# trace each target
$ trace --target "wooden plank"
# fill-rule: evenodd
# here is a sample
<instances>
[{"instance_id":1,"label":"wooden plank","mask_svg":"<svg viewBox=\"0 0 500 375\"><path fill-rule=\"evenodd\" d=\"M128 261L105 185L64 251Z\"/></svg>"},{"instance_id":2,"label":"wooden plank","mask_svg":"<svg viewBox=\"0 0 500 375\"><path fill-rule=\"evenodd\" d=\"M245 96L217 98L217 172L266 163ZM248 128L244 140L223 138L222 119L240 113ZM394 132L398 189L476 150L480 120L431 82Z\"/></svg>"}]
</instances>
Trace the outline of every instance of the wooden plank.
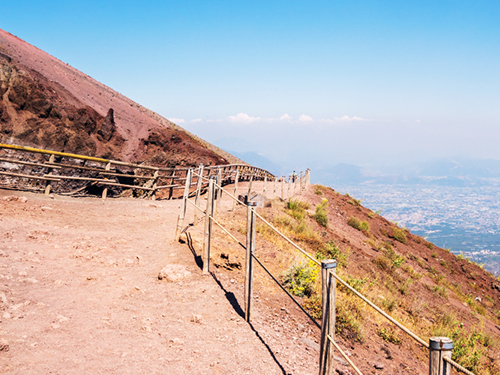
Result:
<instances>
[{"instance_id":1,"label":"wooden plank","mask_svg":"<svg viewBox=\"0 0 500 375\"><path fill-rule=\"evenodd\" d=\"M54 177L58 179L65 180L75 180L86 181L97 182L101 182L110 181L108 180L96 178L86 177L69 176L59 175L51 175L47 174L43 176L46 177Z\"/></svg>"},{"instance_id":2,"label":"wooden plank","mask_svg":"<svg viewBox=\"0 0 500 375\"><path fill-rule=\"evenodd\" d=\"M256 227L256 221L255 210L257 203L255 202L247 202L247 227L246 248L245 271L244 299L245 305L245 320L250 323L251 316L252 296L253 286L254 264L255 241Z\"/></svg>"},{"instance_id":3,"label":"wooden plank","mask_svg":"<svg viewBox=\"0 0 500 375\"><path fill-rule=\"evenodd\" d=\"M8 163L25 165L42 167L43 168L48 168L59 169L62 167L56 165L48 164L33 162L28 162L19 160L3 158L0 158L0 161L6 162Z\"/></svg>"},{"instance_id":4,"label":"wooden plank","mask_svg":"<svg viewBox=\"0 0 500 375\"><path fill-rule=\"evenodd\" d=\"M123 174L111 172L99 172L99 175L107 176L120 177L130 178L139 179L144 179L153 180L157 178L154 176L143 176L133 175Z\"/></svg>"},{"instance_id":5,"label":"wooden plank","mask_svg":"<svg viewBox=\"0 0 500 375\"><path fill-rule=\"evenodd\" d=\"M204 239L203 246L203 252L202 256L203 264L203 274L208 276L209 271L211 243L212 227L212 222L211 218L213 217L214 209L214 199L215 195L214 188L214 180L211 178L209 181L207 202L205 214Z\"/></svg>"},{"instance_id":6,"label":"wooden plank","mask_svg":"<svg viewBox=\"0 0 500 375\"><path fill-rule=\"evenodd\" d=\"M452 357L453 342L450 338L444 337L431 337L429 340L429 375L436 375L451 374L451 366L448 362L444 361L443 357L446 356L450 358Z\"/></svg>"},{"instance_id":7,"label":"wooden plank","mask_svg":"<svg viewBox=\"0 0 500 375\"><path fill-rule=\"evenodd\" d=\"M320 352L320 375L330 375L333 371L333 349L331 343L328 339L329 335L333 340L335 332L335 307L336 285L336 279L330 274L336 272L336 260L329 259L321 261L322 271L322 322L321 329Z\"/></svg>"},{"instance_id":8,"label":"wooden plank","mask_svg":"<svg viewBox=\"0 0 500 375\"><path fill-rule=\"evenodd\" d=\"M31 175L15 173L10 172L6 172L0 171L0 175L6 175L16 177L31 179L35 179L49 181L60 181L60 178L41 176Z\"/></svg>"},{"instance_id":9,"label":"wooden plank","mask_svg":"<svg viewBox=\"0 0 500 375\"><path fill-rule=\"evenodd\" d=\"M150 191L154 191L157 189L153 188L145 187L141 186L133 185L122 184L110 181L111 180L98 180L97 182L100 184L104 185L121 187L133 189L137 189Z\"/></svg>"}]
</instances>

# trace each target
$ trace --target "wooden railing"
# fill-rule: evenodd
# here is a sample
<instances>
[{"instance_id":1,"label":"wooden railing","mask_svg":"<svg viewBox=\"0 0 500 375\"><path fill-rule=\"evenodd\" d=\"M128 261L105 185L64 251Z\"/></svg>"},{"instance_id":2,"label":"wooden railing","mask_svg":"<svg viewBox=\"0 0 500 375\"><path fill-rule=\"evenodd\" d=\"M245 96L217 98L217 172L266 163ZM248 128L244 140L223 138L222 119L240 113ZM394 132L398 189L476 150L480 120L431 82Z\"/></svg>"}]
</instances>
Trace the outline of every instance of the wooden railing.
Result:
<instances>
[{"instance_id":1,"label":"wooden railing","mask_svg":"<svg viewBox=\"0 0 500 375\"><path fill-rule=\"evenodd\" d=\"M169 199L176 196L176 190L184 189L189 167L180 167L170 168L150 166L81 155L0 143L0 179L4 186L40 191L44 191L46 195L54 191L61 194L76 194L91 190L105 198L108 196L109 190L114 189L113 194L118 195L126 190L137 196ZM286 181L276 177L264 169L242 164L231 164L226 165L198 167L204 177L217 176L219 183L225 185L236 180L245 180ZM200 188L205 190L208 184L204 184Z\"/></svg>"},{"instance_id":2,"label":"wooden railing","mask_svg":"<svg viewBox=\"0 0 500 375\"><path fill-rule=\"evenodd\" d=\"M205 216L202 253L203 273L209 273L212 236L213 236L212 225L216 225L227 235L239 244L246 251L245 262L245 288L244 296L245 318L248 323L251 318L254 262L258 263L269 276L292 300L313 323L321 330L320 340L319 375L329 375L333 373L333 353L334 349L340 353L358 375L363 375L334 339L335 335L336 284L338 282L366 303L386 319L407 334L421 345L429 350L429 375L437 375L450 374L451 366L464 373L470 375L475 375L451 359L453 344L451 339L444 337L431 337L428 343L392 317L346 282L336 274L336 260L332 259L320 261L304 250L256 212L256 203L251 201L241 201L237 196L237 184L233 195L212 178L208 179L208 190L207 203L205 209L198 205L199 191L191 192L192 179L196 177L198 181L206 179L191 168L188 172L176 237L177 241L181 234L197 223L196 216L198 212L202 212ZM257 219L280 236L310 261L321 269L322 286L322 320L321 325L310 315L256 255L256 233ZM233 212L237 205L247 205L247 220L246 243L244 244L215 218L217 212L216 205L220 205L222 191L234 201ZM298 195L308 186L310 176L309 169L303 177L302 172L299 183L294 181L295 185L299 184ZM182 229L185 220L188 203L195 207L194 221ZM297 191L294 187L294 194L286 198L292 198ZM266 196L266 184L262 195ZM196 197L194 201L189 200L190 196ZM274 190L273 197L277 196Z\"/></svg>"}]
</instances>

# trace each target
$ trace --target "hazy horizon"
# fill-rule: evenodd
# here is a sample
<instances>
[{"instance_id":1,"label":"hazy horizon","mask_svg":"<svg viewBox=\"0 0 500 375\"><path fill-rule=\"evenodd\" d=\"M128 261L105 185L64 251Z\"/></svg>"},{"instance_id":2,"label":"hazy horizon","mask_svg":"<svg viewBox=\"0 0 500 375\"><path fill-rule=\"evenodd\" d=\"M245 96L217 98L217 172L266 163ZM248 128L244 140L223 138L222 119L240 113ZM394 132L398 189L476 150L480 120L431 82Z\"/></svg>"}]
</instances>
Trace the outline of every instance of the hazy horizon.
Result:
<instances>
[{"instance_id":1,"label":"hazy horizon","mask_svg":"<svg viewBox=\"0 0 500 375\"><path fill-rule=\"evenodd\" d=\"M500 3L493 1L421 1L417 2L353 1L321 1L310 3L294 1L216 2L154 1L143 4L129 1L41 2L31 1L4 3L0 17L2 28L47 52L214 144L240 152L255 152L280 164L299 169L314 165L333 165L340 163L371 165L422 161L455 155L500 159L500 125Z\"/></svg>"}]
</instances>

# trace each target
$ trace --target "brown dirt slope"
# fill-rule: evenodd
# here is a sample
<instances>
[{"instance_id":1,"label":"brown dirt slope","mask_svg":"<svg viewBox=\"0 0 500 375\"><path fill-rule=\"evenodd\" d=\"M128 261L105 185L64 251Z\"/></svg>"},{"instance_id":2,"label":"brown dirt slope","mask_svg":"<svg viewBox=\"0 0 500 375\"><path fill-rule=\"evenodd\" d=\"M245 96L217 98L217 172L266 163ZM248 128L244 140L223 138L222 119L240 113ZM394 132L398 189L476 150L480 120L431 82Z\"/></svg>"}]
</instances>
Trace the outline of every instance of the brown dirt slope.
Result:
<instances>
[{"instance_id":1,"label":"brown dirt slope","mask_svg":"<svg viewBox=\"0 0 500 375\"><path fill-rule=\"evenodd\" d=\"M0 29L0 142L10 143L94 156L98 156L133 162L147 161L159 165L196 165L201 162L207 165L234 163L242 161L193 135L162 117L136 103L79 71L20 39Z\"/></svg>"},{"instance_id":2,"label":"brown dirt slope","mask_svg":"<svg viewBox=\"0 0 500 375\"><path fill-rule=\"evenodd\" d=\"M477 374L500 374L500 281L479 266L434 245L389 221L359 204L354 198L339 194L332 189L320 186L314 186L295 198L309 208L300 213L286 208L286 203L276 198L271 200L267 207L258 209L259 213L318 259L335 258L339 264L337 270L343 279L426 341L432 336L447 336L453 338L456 348L455 358ZM427 351L343 287L337 287L337 337L342 347L350 352L353 360L363 373L404 374L424 374L428 372L428 360ZM259 297L255 303L257 326L270 326L276 331L269 334L270 339L291 343L303 338L319 343L319 330L307 324L302 313L291 304L283 293L260 268L256 265L256 292ZM258 221L256 255L283 284L287 273L294 267L301 265L304 284L315 277L308 273L308 261ZM244 250L216 227L216 235L212 245L212 254L217 271L228 276L224 288L243 299L241 284L244 279ZM232 205L228 202L219 213L218 222L224 224L241 242L245 243L246 214L244 208L230 213ZM321 316L320 286L317 277L303 297L296 297L316 318ZM203 239L203 226L198 224L189 230L193 247L201 254ZM327 200L327 227L321 226L315 221L316 206L322 204L323 199ZM299 349L291 345L280 348L278 358L294 357ZM355 225L353 218L357 218L366 227L360 231L348 223ZM337 370L346 372L347 368L338 361Z\"/></svg>"}]
</instances>

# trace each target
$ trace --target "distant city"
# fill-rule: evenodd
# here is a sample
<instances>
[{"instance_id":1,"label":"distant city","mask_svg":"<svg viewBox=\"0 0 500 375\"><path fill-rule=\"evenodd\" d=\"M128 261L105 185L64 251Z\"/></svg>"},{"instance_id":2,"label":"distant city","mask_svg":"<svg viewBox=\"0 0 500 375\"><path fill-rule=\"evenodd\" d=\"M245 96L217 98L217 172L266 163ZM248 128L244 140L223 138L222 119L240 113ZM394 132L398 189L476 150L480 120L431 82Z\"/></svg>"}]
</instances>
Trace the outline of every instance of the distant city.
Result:
<instances>
[{"instance_id":1,"label":"distant city","mask_svg":"<svg viewBox=\"0 0 500 375\"><path fill-rule=\"evenodd\" d=\"M454 254L460 254L479 264L484 264L485 268L496 276L500 275L500 187L496 185L469 187L392 185L386 184L373 184L366 181L358 184L336 185L335 189L344 193L348 192L352 196L358 199L362 199L362 204L374 211L379 211L387 219L409 229L412 233L425 237L439 247L450 249Z\"/></svg>"}]
</instances>

